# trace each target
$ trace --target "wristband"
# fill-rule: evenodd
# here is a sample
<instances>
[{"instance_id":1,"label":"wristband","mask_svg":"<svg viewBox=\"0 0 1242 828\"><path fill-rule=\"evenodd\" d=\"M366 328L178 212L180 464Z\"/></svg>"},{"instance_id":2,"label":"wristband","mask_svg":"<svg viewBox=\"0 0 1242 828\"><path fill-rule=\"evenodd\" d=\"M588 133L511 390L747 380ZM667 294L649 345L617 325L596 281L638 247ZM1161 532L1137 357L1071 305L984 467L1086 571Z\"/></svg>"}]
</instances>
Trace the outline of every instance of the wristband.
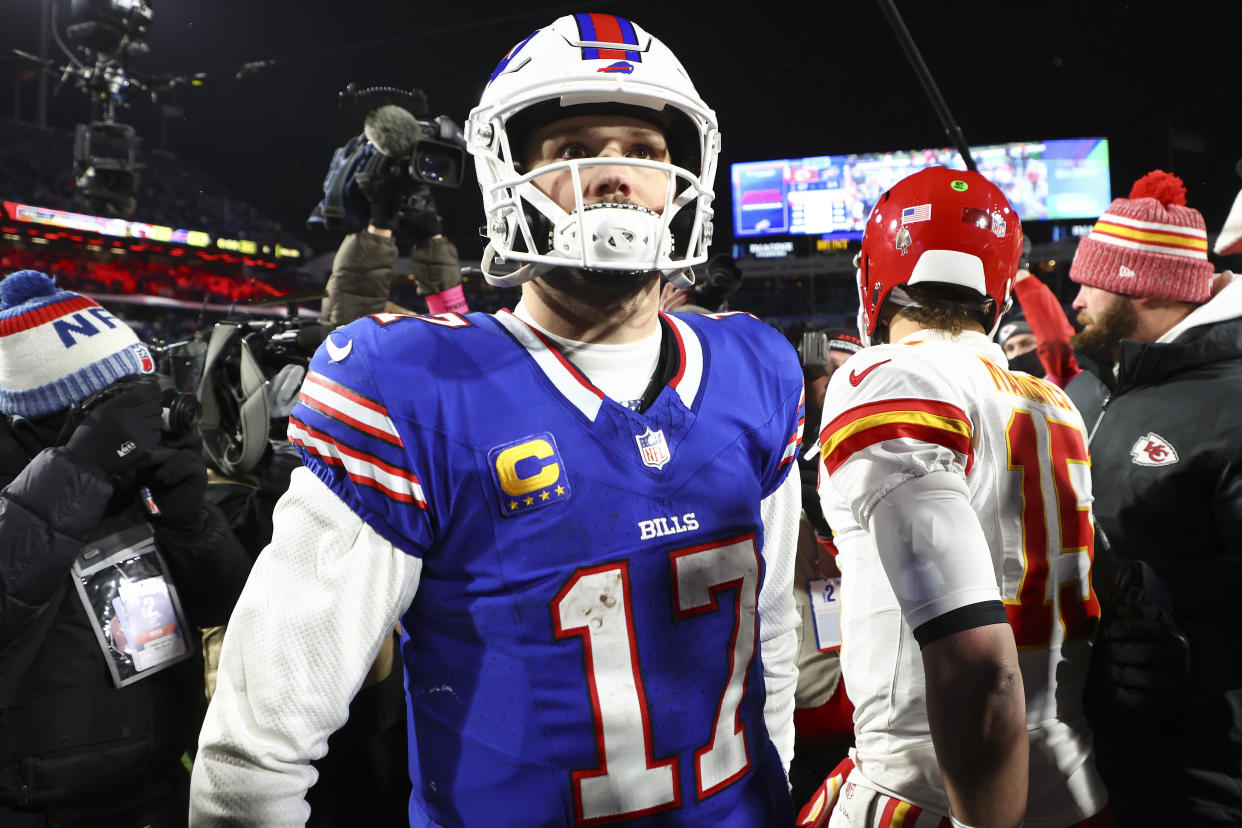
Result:
<instances>
[{"instance_id":1,"label":"wristband","mask_svg":"<svg viewBox=\"0 0 1242 828\"><path fill-rule=\"evenodd\" d=\"M468 307L462 286L458 284L446 290L423 297L431 314L438 314L451 312L460 313L468 312Z\"/></svg>"}]
</instances>

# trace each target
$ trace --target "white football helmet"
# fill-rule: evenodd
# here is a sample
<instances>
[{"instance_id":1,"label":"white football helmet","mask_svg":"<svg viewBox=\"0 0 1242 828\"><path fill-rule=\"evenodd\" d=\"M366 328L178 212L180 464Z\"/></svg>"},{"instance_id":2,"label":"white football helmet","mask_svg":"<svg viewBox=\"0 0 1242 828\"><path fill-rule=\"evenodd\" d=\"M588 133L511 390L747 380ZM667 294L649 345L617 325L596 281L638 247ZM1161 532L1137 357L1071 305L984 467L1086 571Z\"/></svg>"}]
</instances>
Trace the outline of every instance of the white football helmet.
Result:
<instances>
[{"instance_id":1,"label":"white football helmet","mask_svg":"<svg viewBox=\"0 0 1242 828\"><path fill-rule=\"evenodd\" d=\"M566 15L521 41L501 60L464 127L468 150L472 154L484 201L488 242L481 267L490 284L516 286L558 266L629 273L659 271L680 287L693 283L692 266L705 262L712 235L712 189L721 141L714 114L699 97L680 62L663 43L632 22L609 14ZM533 129L576 114L629 114L660 125L668 143L672 164L641 159L606 157L558 161L530 171L524 169L524 139ZM584 203L579 171L583 166L624 165L661 169L669 176L664 205L659 213L632 204ZM570 213L534 186L536 177L568 169L573 178L576 206ZM492 273L492 266L498 259L523 263L512 273Z\"/></svg>"}]
</instances>

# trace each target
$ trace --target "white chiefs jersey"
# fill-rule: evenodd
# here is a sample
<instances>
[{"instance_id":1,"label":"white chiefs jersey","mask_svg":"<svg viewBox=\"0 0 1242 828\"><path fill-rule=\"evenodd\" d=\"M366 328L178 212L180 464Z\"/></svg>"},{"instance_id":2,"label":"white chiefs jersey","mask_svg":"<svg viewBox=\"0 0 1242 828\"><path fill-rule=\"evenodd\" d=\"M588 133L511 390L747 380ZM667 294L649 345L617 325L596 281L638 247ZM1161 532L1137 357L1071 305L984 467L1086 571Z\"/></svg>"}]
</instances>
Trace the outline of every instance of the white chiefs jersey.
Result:
<instances>
[{"instance_id":1,"label":"white chiefs jersey","mask_svg":"<svg viewBox=\"0 0 1242 828\"><path fill-rule=\"evenodd\" d=\"M1025 373L1009 372L1002 349L982 333L965 332L954 339L944 332L924 330L895 344L865 348L835 372L827 393L821 426L820 497L839 550L841 585L842 666L847 692L855 707L856 765L852 780L946 815L949 807L927 723L924 670L913 629L958 608L1000 598L1017 641L1026 694L1031 776L1027 826L1065 826L1102 810L1107 798L1091 759L1091 735L1082 713L1081 698L1099 605L1089 582L1093 550L1089 464L1082 418L1061 389ZM870 521L878 503L903 485L938 471L962 478L980 526L963 533L962 554L914 607L908 585L898 582L904 609L877 552ZM934 545L955 544L957 529L939 525L932 536ZM919 548L905 550L915 569L922 564Z\"/></svg>"}]
</instances>

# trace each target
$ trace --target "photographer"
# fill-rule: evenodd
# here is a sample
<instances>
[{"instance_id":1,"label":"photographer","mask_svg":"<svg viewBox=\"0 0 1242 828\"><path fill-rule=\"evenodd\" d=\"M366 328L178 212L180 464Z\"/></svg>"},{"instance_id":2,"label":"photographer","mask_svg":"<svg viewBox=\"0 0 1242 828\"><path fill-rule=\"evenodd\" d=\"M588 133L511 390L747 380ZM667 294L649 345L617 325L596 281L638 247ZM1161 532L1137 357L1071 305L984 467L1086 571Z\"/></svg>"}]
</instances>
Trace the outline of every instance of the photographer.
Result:
<instances>
[{"instance_id":1,"label":"photographer","mask_svg":"<svg viewBox=\"0 0 1242 828\"><path fill-rule=\"evenodd\" d=\"M220 508L253 562L272 538L274 505L288 488L292 471L303 463L287 436L289 418L311 358L329 329L317 321L294 319L261 321L222 321L211 330L196 391L204 410L200 426L209 470L207 497ZM395 628L350 705L348 721L329 738L329 754L313 763L319 777L307 796L312 812L306 828L344 824L387 825L404 823L411 785L405 769L406 741L402 671L393 661L400 638ZM207 663L208 697L214 693L216 673L225 626L204 630L204 657Z\"/></svg>"},{"instance_id":2,"label":"photographer","mask_svg":"<svg viewBox=\"0 0 1242 828\"><path fill-rule=\"evenodd\" d=\"M427 137L427 128L402 106L387 104L366 113L362 140L352 152L338 151L325 184L325 201L312 216L311 223L333 224L325 215L339 216L342 228L350 231L337 251L321 307L322 321L336 327L366 315L387 310L406 310L387 301L392 282L398 278L392 270L398 255L397 235L412 237L410 260L413 280L430 313L467 312L457 251L453 242L442 234L441 220L426 180L439 181L439 174L429 170L416 179L411 171L411 158L423 144L438 146L439 151L418 156L433 169L443 169L440 153L452 145ZM454 134L455 126L442 116L436 123L441 136ZM460 165L442 183L451 187L460 173ZM357 230L359 215L366 210L366 230ZM365 198L365 208L357 202L358 192Z\"/></svg>"},{"instance_id":3,"label":"photographer","mask_svg":"<svg viewBox=\"0 0 1242 828\"><path fill-rule=\"evenodd\" d=\"M248 575L248 562L218 510L204 502L206 474L192 417L178 416L186 397L166 399L149 352L128 327L87 297L60 289L43 273L20 270L0 283L0 440L0 682L0 825L126 826L184 824L189 779L181 757L193 747L204 709L196 627L223 623Z\"/></svg>"},{"instance_id":4,"label":"photographer","mask_svg":"<svg viewBox=\"0 0 1242 828\"><path fill-rule=\"evenodd\" d=\"M204 413L199 426L208 470L208 500L219 506L252 562L271 539L271 512L287 488L291 471L302 463L286 436L288 416L295 402L312 354L330 329L317 321L294 318L282 320L250 321L225 320L213 326L203 346L205 351L192 379Z\"/></svg>"}]
</instances>

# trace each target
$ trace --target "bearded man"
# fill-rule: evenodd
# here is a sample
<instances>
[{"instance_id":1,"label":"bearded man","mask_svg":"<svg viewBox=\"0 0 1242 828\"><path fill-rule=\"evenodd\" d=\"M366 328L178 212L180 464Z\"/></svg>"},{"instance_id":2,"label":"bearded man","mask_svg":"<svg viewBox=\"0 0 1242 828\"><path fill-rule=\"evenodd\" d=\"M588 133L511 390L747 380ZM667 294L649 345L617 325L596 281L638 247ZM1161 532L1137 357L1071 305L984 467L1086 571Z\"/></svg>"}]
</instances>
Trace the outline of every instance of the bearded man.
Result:
<instances>
[{"instance_id":1,"label":"bearded man","mask_svg":"<svg viewBox=\"0 0 1242 828\"><path fill-rule=\"evenodd\" d=\"M1156 170L1137 182L1128 199L1115 199L1078 248L1069 276L1082 287L1073 304L1083 329L1072 341L1080 360L1096 359L1098 370L1083 370L1065 387L1089 427L1095 517L1109 544L1097 544L1095 584L1104 608L1087 689L1088 714L1095 736L1097 766L1108 787L1117 824L1238 825L1242 820L1242 641L1242 608L1231 591L1242 576L1242 430L1236 413L1242 405L1242 287L1231 273L1214 274L1202 215L1187 205L1181 180Z\"/></svg>"}]
</instances>

